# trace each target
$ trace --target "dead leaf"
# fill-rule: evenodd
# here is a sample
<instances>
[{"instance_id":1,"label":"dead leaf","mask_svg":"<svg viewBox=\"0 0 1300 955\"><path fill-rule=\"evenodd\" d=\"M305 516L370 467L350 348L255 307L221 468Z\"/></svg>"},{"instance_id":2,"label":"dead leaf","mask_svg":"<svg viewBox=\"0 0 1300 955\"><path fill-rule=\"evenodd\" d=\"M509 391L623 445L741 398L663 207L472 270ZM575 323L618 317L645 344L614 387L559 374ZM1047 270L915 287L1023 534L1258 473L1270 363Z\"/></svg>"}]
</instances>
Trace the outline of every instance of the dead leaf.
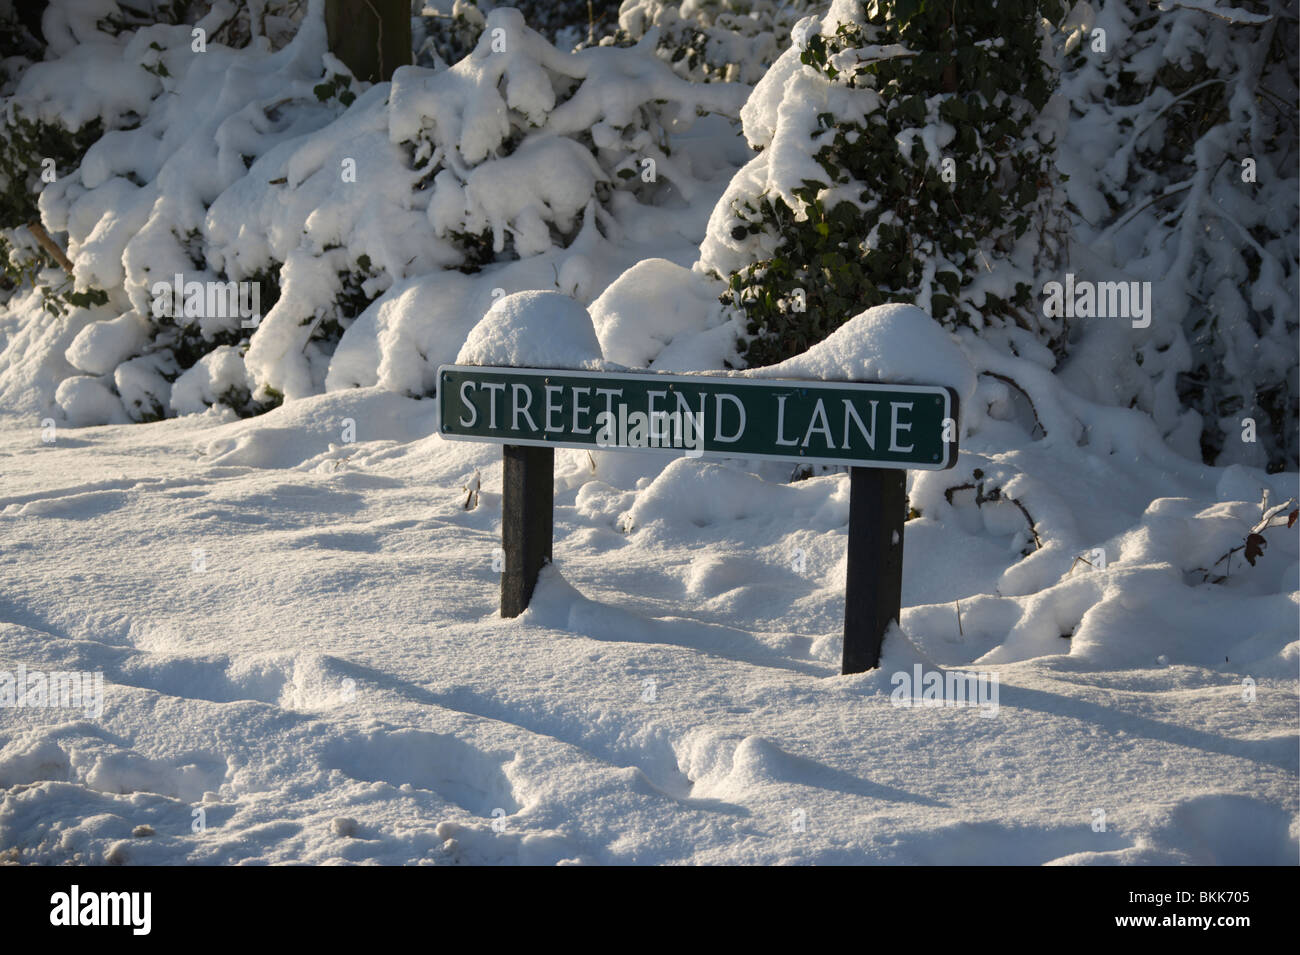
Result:
<instances>
[{"instance_id":1,"label":"dead leaf","mask_svg":"<svg viewBox=\"0 0 1300 955\"><path fill-rule=\"evenodd\" d=\"M1246 538L1245 553L1245 557L1247 561L1251 566L1255 566L1256 558L1262 555L1267 543L1266 539L1261 535L1256 533L1252 533Z\"/></svg>"}]
</instances>

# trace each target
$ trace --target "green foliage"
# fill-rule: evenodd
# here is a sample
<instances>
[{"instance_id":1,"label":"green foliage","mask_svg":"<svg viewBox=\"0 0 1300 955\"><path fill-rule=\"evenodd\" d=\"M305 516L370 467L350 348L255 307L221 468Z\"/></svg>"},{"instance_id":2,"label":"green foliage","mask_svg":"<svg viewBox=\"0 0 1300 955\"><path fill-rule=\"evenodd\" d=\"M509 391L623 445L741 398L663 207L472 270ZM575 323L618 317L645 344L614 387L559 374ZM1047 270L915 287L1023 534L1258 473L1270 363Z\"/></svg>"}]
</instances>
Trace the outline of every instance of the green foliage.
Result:
<instances>
[{"instance_id":1,"label":"green foliage","mask_svg":"<svg viewBox=\"0 0 1300 955\"><path fill-rule=\"evenodd\" d=\"M1056 183L1050 144L1038 143L1029 129L1052 92L1053 74L1039 56L1041 17L1060 17L1058 4L1033 0L1003 0L995 6L974 3L928 4L922 0L882 0L863 24L842 23L833 37L809 36L800 59L835 85L879 94L879 106L861 122L825 113L816 117L818 149L814 156L825 175L791 190L796 208L779 195L757 196L736 205L734 239L765 232L777 249L730 276L731 300L745 310L750 336L744 357L752 364L769 364L797 354L867 307L890 302L928 303L934 317L950 328L1022 325L1059 349L1064 329L1043 327L1032 306L1032 272L1020 263L1011 270L1011 294L998 295L980 277L1009 263L1026 238L1039 244L1040 257L1056 250L1048 232ZM919 132L944 124L954 129L953 139L941 148L956 182L945 181L939 158L929 155Z\"/></svg>"},{"instance_id":2,"label":"green foliage","mask_svg":"<svg viewBox=\"0 0 1300 955\"><path fill-rule=\"evenodd\" d=\"M453 64L467 56L476 47L486 20L481 12L473 2L462 2L455 5L453 14L422 14L414 24L415 62L425 67Z\"/></svg>"},{"instance_id":3,"label":"green foliage","mask_svg":"<svg viewBox=\"0 0 1300 955\"><path fill-rule=\"evenodd\" d=\"M15 106L5 117L0 129L0 228L11 229L38 220L37 202L42 184L43 161L53 160L54 175L63 175L80 164L81 155L104 133L100 120L92 121L75 130L70 130L60 125L29 119Z\"/></svg>"},{"instance_id":4,"label":"green foliage","mask_svg":"<svg viewBox=\"0 0 1300 955\"><path fill-rule=\"evenodd\" d=\"M380 292L375 290L367 291L365 284L383 275L383 271L373 265L368 255L362 254L358 258L354 269L336 272L340 282L340 290L333 303L333 312L318 321L312 333L311 340L325 343L331 351L355 318L379 297Z\"/></svg>"},{"instance_id":5,"label":"green foliage","mask_svg":"<svg viewBox=\"0 0 1300 955\"><path fill-rule=\"evenodd\" d=\"M12 58L34 61L40 60L44 50L44 45L36 34L39 23L39 10L26 10L21 13L10 6L8 9L0 9L0 61ZM12 71L5 67L9 64L0 64L0 79Z\"/></svg>"},{"instance_id":6,"label":"green foliage","mask_svg":"<svg viewBox=\"0 0 1300 955\"><path fill-rule=\"evenodd\" d=\"M1089 131L1084 153L1096 161L1098 176L1082 185L1087 204L1075 234L1086 243L1091 235L1103 237L1102 254L1117 257L1116 265L1161 287L1150 340L1133 356L1140 373L1117 368L1113 401L1150 413L1165 434L1178 434L1182 453L1199 454L1206 463L1294 470L1300 457L1300 428L1295 397L1300 386L1295 299L1297 276L1297 153L1300 149L1295 106L1300 86L1296 3L1237 0L1231 17L1188 7L1153 8L1147 0L1093 0L1097 21L1122 37L1122 47L1100 55L1084 40L1075 49L1062 76L1062 91L1072 108L1072 127ZM1252 419L1258 434L1242 435L1246 418ZM1254 23L1237 13L1269 14ZM1251 176L1241 168L1249 157Z\"/></svg>"},{"instance_id":7,"label":"green foliage","mask_svg":"<svg viewBox=\"0 0 1300 955\"><path fill-rule=\"evenodd\" d=\"M15 244L12 232L6 237L5 231L19 229L39 220L38 200L43 184L42 173L51 167L55 176L66 174L78 164L86 149L102 135L102 125L98 119L75 130L28 118L15 106L5 114L0 126L0 289L9 291L25 285L38 286L37 275L42 269L58 265L47 253L35 245ZM63 315L70 306L80 307L107 302L107 293L89 288L77 293L70 279L56 285L42 287L43 307L52 314Z\"/></svg>"},{"instance_id":8,"label":"green foliage","mask_svg":"<svg viewBox=\"0 0 1300 955\"><path fill-rule=\"evenodd\" d=\"M216 403L224 405L234 411L241 417L247 418L262 414L280 406L284 399L283 394L273 388L267 387L259 389L256 393L252 393L246 388L232 386L217 397Z\"/></svg>"},{"instance_id":9,"label":"green foliage","mask_svg":"<svg viewBox=\"0 0 1300 955\"><path fill-rule=\"evenodd\" d=\"M343 74L331 74L325 81L313 87L313 91L317 99L322 102L326 102L332 97L336 98L345 108L355 101L357 95L349 88L353 77Z\"/></svg>"},{"instance_id":10,"label":"green foliage","mask_svg":"<svg viewBox=\"0 0 1300 955\"><path fill-rule=\"evenodd\" d=\"M237 329L225 329L205 335L198 325L168 316L160 316L155 319L158 330L149 351L165 351L171 354L177 365L176 375L189 368L218 346L246 344L247 338Z\"/></svg>"},{"instance_id":11,"label":"green foliage","mask_svg":"<svg viewBox=\"0 0 1300 955\"><path fill-rule=\"evenodd\" d=\"M507 248L500 257L494 252L494 241L491 229L486 229L479 233L453 231L449 232L447 237L465 257L462 263L457 267L459 271L469 274L477 273L486 265L490 264L498 259L509 260L508 252L513 245L512 237L507 236Z\"/></svg>"},{"instance_id":12,"label":"green foliage","mask_svg":"<svg viewBox=\"0 0 1300 955\"><path fill-rule=\"evenodd\" d=\"M181 317L153 314L152 318L157 330L147 353L168 352L175 361L175 369L163 375L172 381L182 372L192 367L209 352L222 345L247 347L253 330L240 327L230 328L204 334L198 323ZM265 316L277 302L280 294L279 276L281 263L272 263L248 276L245 280L258 283L261 314ZM227 281L225 274L219 274L219 280Z\"/></svg>"}]
</instances>

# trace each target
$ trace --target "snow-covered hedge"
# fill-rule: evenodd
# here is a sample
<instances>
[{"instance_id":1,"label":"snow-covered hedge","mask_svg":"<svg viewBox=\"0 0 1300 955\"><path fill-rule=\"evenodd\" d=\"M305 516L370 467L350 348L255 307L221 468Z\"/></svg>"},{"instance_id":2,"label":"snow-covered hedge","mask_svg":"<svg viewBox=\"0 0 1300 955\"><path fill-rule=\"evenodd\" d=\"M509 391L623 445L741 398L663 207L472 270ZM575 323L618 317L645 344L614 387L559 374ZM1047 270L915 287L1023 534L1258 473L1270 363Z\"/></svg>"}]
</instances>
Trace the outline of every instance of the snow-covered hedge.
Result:
<instances>
[{"instance_id":1,"label":"snow-covered hedge","mask_svg":"<svg viewBox=\"0 0 1300 955\"><path fill-rule=\"evenodd\" d=\"M790 43L790 31L797 21L822 5L815 0L790 0L786 2L750 2L746 0L624 0L618 11L618 32L606 42L640 41L654 31L658 53L683 77L704 82L723 79L755 84Z\"/></svg>"},{"instance_id":2,"label":"snow-covered hedge","mask_svg":"<svg viewBox=\"0 0 1300 955\"><path fill-rule=\"evenodd\" d=\"M1055 73L1044 54L1043 12L1056 6L1034 0L1008 0L954 14L948 7L903 0L870 3L837 0L823 18L800 22L792 46L763 78L743 113L746 137L761 153L735 181L713 219L702 257L705 266L729 281L737 303L749 317L748 359L764 364L797 354L825 336L859 308L891 301L915 302L950 327L1019 326L1058 346L1065 323L1040 315L1032 298L1037 278L1063 251L1052 150L1057 131L1039 118L1052 92Z\"/></svg>"},{"instance_id":3,"label":"snow-covered hedge","mask_svg":"<svg viewBox=\"0 0 1300 955\"><path fill-rule=\"evenodd\" d=\"M625 236L640 207L699 203L702 179L718 175L717 150L704 150L701 169L678 141L706 113L734 117L749 89L729 83L695 84L681 78L656 56L652 36L635 48L599 47L564 53L526 25L519 11L505 7L488 12L473 51L449 68L401 68L391 84L360 84L327 50L320 2L312 2L293 38L279 49L256 30L244 48L198 39L195 30L232 11L214 6L198 24L156 24L105 34L91 14L114 3L61 1L83 15L76 28L95 37L26 72L10 104L73 124L98 119L109 131L40 192L40 215L51 233L65 233L77 287L108 289L116 329L128 313L149 323L148 336L115 339L107 353L123 357L117 369L84 366L84 348L69 351L67 361L125 400L125 412L138 421L194 409L195 400L230 400L245 414L326 388L336 351L341 359L332 379L337 386L377 381L416 395L430 388L433 366L456 353L460 340L437 342L437 321L414 343L407 333L385 335L372 318L361 341L343 342L348 330L373 301L396 285L430 278L432 296L457 302L458 275ZM208 290L231 282L254 286L261 316L189 306L189 282ZM573 293L586 283L581 267L547 263L545 285ZM79 79L87 74L121 79L87 88ZM462 305L481 314L492 303L477 295ZM536 270L513 280L529 288L543 285Z\"/></svg>"},{"instance_id":4,"label":"snow-covered hedge","mask_svg":"<svg viewBox=\"0 0 1300 955\"><path fill-rule=\"evenodd\" d=\"M1300 97L1296 2L1243 0L1228 6L1193 0L1166 0L1155 9L1144 0L1096 0L1078 4L1067 27L1073 40L1061 91L1074 110L1060 158L1080 240L1133 277L1152 281L1158 307L1149 336L1138 344L1137 360L1114 363L1111 400L1148 410L1166 432L1177 432L1182 452L1221 464L1242 463L1275 470L1297 468L1298 422L1297 250L1300 224L1296 104Z\"/></svg>"}]
</instances>

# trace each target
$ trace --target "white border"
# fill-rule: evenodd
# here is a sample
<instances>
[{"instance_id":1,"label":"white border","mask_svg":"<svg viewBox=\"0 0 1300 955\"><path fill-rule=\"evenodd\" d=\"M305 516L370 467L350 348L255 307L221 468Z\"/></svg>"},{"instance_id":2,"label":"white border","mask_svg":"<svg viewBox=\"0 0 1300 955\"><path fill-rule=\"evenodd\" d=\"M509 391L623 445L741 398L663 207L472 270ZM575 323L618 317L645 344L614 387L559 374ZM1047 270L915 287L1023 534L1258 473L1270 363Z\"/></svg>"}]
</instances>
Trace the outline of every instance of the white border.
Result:
<instances>
[{"instance_id":1,"label":"white border","mask_svg":"<svg viewBox=\"0 0 1300 955\"><path fill-rule=\"evenodd\" d=\"M437 368L436 431L443 439L494 444L577 449L581 450L668 454L696 459L761 460L895 470L947 470L956 464L955 442L942 442L944 457L940 463L925 463L827 458L747 452L704 451L687 455L685 448L659 447L632 448L619 446L601 447L596 444L528 438L514 439L444 432L441 414L442 394L442 377L445 372L481 373L491 372L515 375L585 377L638 381L691 382L804 387L822 387L870 392L908 392L941 396L944 401L943 418L951 418L955 394L948 386L826 380L704 375L684 373L653 373L645 374L564 369L542 369L526 367L466 366L445 363Z\"/></svg>"}]
</instances>

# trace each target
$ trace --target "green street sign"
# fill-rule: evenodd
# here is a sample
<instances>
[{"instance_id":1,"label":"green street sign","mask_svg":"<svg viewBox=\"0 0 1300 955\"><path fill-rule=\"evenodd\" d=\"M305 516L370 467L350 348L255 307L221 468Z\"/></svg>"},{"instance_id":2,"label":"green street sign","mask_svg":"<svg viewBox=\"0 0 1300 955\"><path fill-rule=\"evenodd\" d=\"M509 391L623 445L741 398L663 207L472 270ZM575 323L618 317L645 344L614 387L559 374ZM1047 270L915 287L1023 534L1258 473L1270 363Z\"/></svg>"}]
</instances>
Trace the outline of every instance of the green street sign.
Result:
<instances>
[{"instance_id":1,"label":"green street sign","mask_svg":"<svg viewBox=\"0 0 1300 955\"><path fill-rule=\"evenodd\" d=\"M439 433L445 438L523 446L668 452L693 457L757 458L882 469L942 470L954 466L957 455L957 396L950 388L939 386L787 380L669 374L635 374L445 365L438 372Z\"/></svg>"}]
</instances>

